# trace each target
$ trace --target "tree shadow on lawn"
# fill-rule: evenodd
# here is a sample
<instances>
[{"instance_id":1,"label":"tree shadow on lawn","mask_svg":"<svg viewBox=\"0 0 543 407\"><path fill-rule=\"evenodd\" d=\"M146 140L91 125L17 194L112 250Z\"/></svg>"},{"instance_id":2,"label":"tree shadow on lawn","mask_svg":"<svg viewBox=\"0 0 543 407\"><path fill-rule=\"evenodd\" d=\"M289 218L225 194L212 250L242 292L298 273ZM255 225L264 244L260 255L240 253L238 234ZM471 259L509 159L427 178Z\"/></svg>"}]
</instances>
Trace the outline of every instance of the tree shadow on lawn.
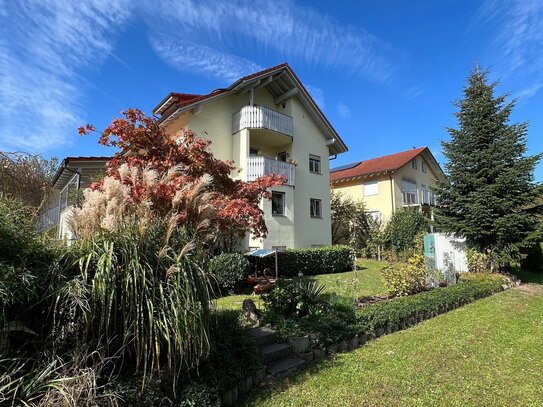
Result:
<instances>
[{"instance_id":1,"label":"tree shadow on lawn","mask_svg":"<svg viewBox=\"0 0 543 407\"><path fill-rule=\"evenodd\" d=\"M524 283L543 284L543 273L533 273L519 269L517 270L513 270L512 273L514 275L521 280L522 283Z\"/></svg>"},{"instance_id":2,"label":"tree shadow on lawn","mask_svg":"<svg viewBox=\"0 0 543 407\"><path fill-rule=\"evenodd\" d=\"M343 353L336 353L338 354L328 355L324 358L318 361L313 361L309 367L289 377L268 382L263 386L254 389L240 400L238 405L246 407L257 405L256 402L265 402L275 395L283 392L293 385L301 383L307 375L311 376L319 373L321 370L338 366L338 363L344 363L338 360L337 356L341 355Z\"/></svg>"}]
</instances>

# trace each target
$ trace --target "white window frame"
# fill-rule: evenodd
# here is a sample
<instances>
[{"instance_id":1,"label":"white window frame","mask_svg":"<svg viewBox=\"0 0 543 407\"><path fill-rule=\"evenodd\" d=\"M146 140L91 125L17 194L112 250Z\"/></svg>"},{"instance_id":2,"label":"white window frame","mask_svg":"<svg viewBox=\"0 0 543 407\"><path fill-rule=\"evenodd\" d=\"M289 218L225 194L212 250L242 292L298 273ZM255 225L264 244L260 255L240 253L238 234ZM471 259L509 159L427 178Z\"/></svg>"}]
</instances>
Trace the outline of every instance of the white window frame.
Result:
<instances>
[{"instance_id":1,"label":"white window frame","mask_svg":"<svg viewBox=\"0 0 543 407\"><path fill-rule=\"evenodd\" d=\"M322 165L321 158L322 157L311 154L309 156L309 170L311 173L318 174L322 174Z\"/></svg>"},{"instance_id":2,"label":"white window frame","mask_svg":"<svg viewBox=\"0 0 543 407\"><path fill-rule=\"evenodd\" d=\"M402 201L404 205L414 205L419 203L418 191L418 187L416 182L411 180L406 179L402 179L401 184L402 197ZM415 187L407 189L404 184L411 184L409 185Z\"/></svg>"},{"instance_id":3,"label":"white window frame","mask_svg":"<svg viewBox=\"0 0 543 407\"><path fill-rule=\"evenodd\" d=\"M372 196L379 195L379 182L377 181L368 181L363 184L363 195L364 197L368 196ZM374 187L375 189L376 190L370 189L369 188L369 187Z\"/></svg>"},{"instance_id":4,"label":"white window frame","mask_svg":"<svg viewBox=\"0 0 543 407\"><path fill-rule=\"evenodd\" d=\"M422 161L421 168L421 169L423 173L427 173L427 166L425 161Z\"/></svg>"},{"instance_id":5,"label":"white window frame","mask_svg":"<svg viewBox=\"0 0 543 407\"><path fill-rule=\"evenodd\" d=\"M418 169L418 167L417 158L413 158L411 161L412 164L412 168L416 170Z\"/></svg>"},{"instance_id":6,"label":"white window frame","mask_svg":"<svg viewBox=\"0 0 543 407\"><path fill-rule=\"evenodd\" d=\"M366 216L370 216L376 221L381 221L381 212L378 210L370 210L365 212Z\"/></svg>"},{"instance_id":7,"label":"white window frame","mask_svg":"<svg viewBox=\"0 0 543 407\"><path fill-rule=\"evenodd\" d=\"M322 200L320 199L314 198L310 198L310 216L313 218L322 218Z\"/></svg>"},{"instance_id":8,"label":"white window frame","mask_svg":"<svg viewBox=\"0 0 543 407\"><path fill-rule=\"evenodd\" d=\"M272 196L271 203L272 207L271 212L272 212L272 216L285 216L286 208L286 199L285 192L277 191L272 191ZM274 205L273 203L274 195L277 195L282 197L282 209L281 207L282 212L280 213L274 213L273 206Z\"/></svg>"}]
</instances>

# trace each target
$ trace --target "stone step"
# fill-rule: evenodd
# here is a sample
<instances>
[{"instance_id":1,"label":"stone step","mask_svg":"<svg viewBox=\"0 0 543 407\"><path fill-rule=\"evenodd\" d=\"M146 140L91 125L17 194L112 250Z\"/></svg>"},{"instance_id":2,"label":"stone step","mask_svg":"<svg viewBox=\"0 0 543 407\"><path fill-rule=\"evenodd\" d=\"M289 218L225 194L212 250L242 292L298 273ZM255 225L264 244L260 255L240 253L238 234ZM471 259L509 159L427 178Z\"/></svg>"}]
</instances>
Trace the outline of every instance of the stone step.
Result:
<instances>
[{"instance_id":1,"label":"stone step","mask_svg":"<svg viewBox=\"0 0 543 407\"><path fill-rule=\"evenodd\" d=\"M270 343L272 344L267 344L260 347L259 349L262 360L266 365L271 362L280 360L286 358L292 354L292 348L290 344L282 343Z\"/></svg>"},{"instance_id":2,"label":"stone step","mask_svg":"<svg viewBox=\"0 0 543 407\"><path fill-rule=\"evenodd\" d=\"M298 372L304 367L306 363L303 359L297 357L293 357L280 360L272 363L268 365L268 372L274 377L280 379L289 376Z\"/></svg>"},{"instance_id":3,"label":"stone step","mask_svg":"<svg viewBox=\"0 0 543 407\"><path fill-rule=\"evenodd\" d=\"M247 336L255 342L257 346L261 346L273 343L278 333L277 331L267 327L262 327L258 328L253 328L247 331Z\"/></svg>"}]
</instances>

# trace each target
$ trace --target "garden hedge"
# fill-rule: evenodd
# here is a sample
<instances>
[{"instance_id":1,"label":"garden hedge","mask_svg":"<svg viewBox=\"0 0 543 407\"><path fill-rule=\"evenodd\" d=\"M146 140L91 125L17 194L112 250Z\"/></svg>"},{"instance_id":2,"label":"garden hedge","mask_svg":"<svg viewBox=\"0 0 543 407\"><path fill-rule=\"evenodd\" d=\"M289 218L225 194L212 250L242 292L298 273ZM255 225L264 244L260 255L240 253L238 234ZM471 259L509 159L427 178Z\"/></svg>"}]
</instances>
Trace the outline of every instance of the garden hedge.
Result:
<instances>
[{"instance_id":1,"label":"garden hedge","mask_svg":"<svg viewBox=\"0 0 543 407\"><path fill-rule=\"evenodd\" d=\"M398 330L459 307L502 290L505 283L504 278L498 275L467 276L468 281L447 287L439 288L405 297L402 297L388 301L364 306L357 311L361 332L380 335L385 332Z\"/></svg>"},{"instance_id":2,"label":"garden hedge","mask_svg":"<svg viewBox=\"0 0 543 407\"><path fill-rule=\"evenodd\" d=\"M316 248L290 249L278 253L278 261L279 275L282 277L295 277L301 274L306 275L312 275L336 273L340 273L353 270L353 266L355 261L355 252L353 248L345 245L336 245ZM256 261L259 269L268 267L274 272L275 262L274 255L263 259L251 260Z\"/></svg>"}]
</instances>

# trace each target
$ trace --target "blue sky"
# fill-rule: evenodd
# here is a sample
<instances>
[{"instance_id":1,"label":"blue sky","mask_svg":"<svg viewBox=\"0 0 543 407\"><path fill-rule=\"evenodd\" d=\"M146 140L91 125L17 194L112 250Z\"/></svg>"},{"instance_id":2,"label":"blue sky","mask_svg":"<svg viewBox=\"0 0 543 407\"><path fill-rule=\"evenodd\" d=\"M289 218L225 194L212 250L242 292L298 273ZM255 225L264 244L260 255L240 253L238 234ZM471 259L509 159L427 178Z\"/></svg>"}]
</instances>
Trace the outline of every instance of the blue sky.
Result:
<instances>
[{"instance_id":1,"label":"blue sky","mask_svg":"<svg viewBox=\"0 0 543 407\"><path fill-rule=\"evenodd\" d=\"M528 144L531 153L543 152L543 1L537 0L436 0L403 2L389 0L344 2L231 0L227 2L210 1L94 0L81 2L61 1L18 1L0 0L0 150L37 152L49 157L111 154L108 150L97 145L95 136L77 136L77 126L89 122L102 129L125 108L137 107L149 112L170 91L205 93L226 85L246 73L288 61L351 149L337 158L337 165L427 144L439 160L443 161L439 140L447 139L446 126L455 126L452 101L461 97L466 77L477 61L491 70L491 79L502 78L498 90L519 98L513 121L530 121ZM535 178L543 181L543 167L540 163Z\"/></svg>"}]
</instances>

